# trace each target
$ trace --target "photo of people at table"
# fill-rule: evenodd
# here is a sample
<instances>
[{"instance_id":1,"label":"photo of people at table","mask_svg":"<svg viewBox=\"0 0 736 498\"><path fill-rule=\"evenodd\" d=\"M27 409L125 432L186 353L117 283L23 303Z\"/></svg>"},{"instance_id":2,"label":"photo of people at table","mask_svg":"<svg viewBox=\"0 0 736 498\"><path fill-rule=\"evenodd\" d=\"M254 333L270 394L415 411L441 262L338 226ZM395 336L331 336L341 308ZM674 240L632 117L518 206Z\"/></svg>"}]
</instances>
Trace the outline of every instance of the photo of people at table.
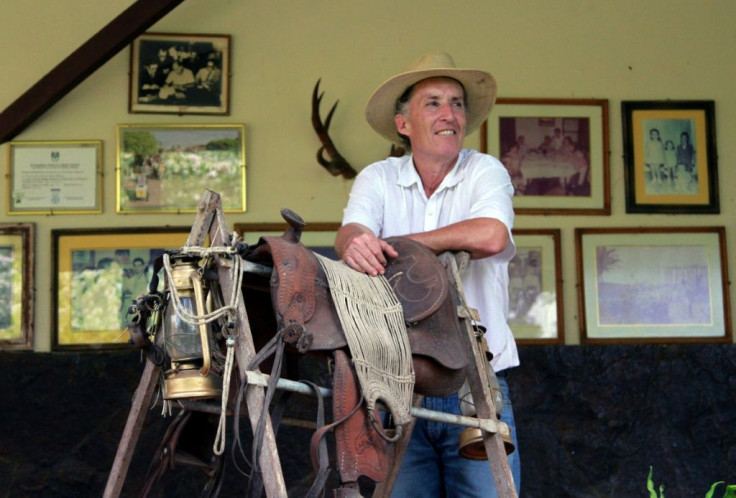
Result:
<instances>
[{"instance_id":1,"label":"photo of people at table","mask_svg":"<svg viewBox=\"0 0 736 498\"><path fill-rule=\"evenodd\" d=\"M697 195L699 190L696 152L693 145L695 128L693 120L687 119L644 119L642 123L642 131L645 184L645 193L650 194L674 194Z\"/></svg>"},{"instance_id":2,"label":"photo of people at table","mask_svg":"<svg viewBox=\"0 0 736 498\"><path fill-rule=\"evenodd\" d=\"M508 118L499 119L500 147L500 160L506 167L511 177L516 196L573 196L590 197L590 125L589 118L520 117Z\"/></svg>"},{"instance_id":3,"label":"photo of people at table","mask_svg":"<svg viewBox=\"0 0 736 498\"><path fill-rule=\"evenodd\" d=\"M222 102L222 72L223 50L212 42L204 41L183 41L174 39L168 40L158 39L154 40L141 40L138 75L138 103L178 106L220 106Z\"/></svg>"}]
</instances>

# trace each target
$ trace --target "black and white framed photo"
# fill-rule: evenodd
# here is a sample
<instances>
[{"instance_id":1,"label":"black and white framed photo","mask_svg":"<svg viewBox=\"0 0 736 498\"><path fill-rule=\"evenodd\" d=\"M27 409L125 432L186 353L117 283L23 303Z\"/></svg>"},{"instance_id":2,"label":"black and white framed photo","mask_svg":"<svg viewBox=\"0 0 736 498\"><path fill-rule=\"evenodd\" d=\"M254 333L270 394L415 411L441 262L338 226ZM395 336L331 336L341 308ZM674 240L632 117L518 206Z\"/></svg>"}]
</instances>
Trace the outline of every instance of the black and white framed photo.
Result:
<instances>
[{"instance_id":1,"label":"black and white framed photo","mask_svg":"<svg viewBox=\"0 0 736 498\"><path fill-rule=\"evenodd\" d=\"M715 101L623 101L622 106L623 140L625 155L626 199L626 212L631 213L712 214L720 213L715 126Z\"/></svg>"},{"instance_id":2,"label":"black and white framed photo","mask_svg":"<svg viewBox=\"0 0 736 498\"><path fill-rule=\"evenodd\" d=\"M582 343L622 343L731 342L732 338L725 227L669 227L575 228L581 339Z\"/></svg>"},{"instance_id":3,"label":"black and white framed photo","mask_svg":"<svg viewBox=\"0 0 736 498\"><path fill-rule=\"evenodd\" d=\"M228 115L230 108L230 35L145 33L136 39L131 45L129 93L129 112L134 113Z\"/></svg>"}]
</instances>

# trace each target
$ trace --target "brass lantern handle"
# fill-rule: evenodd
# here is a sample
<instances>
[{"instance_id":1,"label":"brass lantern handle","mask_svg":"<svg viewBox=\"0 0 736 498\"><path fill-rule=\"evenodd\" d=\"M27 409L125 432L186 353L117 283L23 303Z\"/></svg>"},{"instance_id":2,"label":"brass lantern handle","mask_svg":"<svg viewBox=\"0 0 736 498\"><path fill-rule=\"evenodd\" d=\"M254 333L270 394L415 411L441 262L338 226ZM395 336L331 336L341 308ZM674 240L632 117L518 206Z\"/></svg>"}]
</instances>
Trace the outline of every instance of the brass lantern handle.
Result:
<instances>
[{"instance_id":1,"label":"brass lantern handle","mask_svg":"<svg viewBox=\"0 0 736 498\"><path fill-rule=\"evenodd\" d=\"M202 351L203 363L202 367L199 371L200 375L204 376L208 375L211 366L210 347L207 323L202 323L198 325L200 334L200 341L202 345ZM203 287L201 277L197 271L192 272L193 287L197 308L200 314L206 309Z\"/></svg>"}]
</instances>

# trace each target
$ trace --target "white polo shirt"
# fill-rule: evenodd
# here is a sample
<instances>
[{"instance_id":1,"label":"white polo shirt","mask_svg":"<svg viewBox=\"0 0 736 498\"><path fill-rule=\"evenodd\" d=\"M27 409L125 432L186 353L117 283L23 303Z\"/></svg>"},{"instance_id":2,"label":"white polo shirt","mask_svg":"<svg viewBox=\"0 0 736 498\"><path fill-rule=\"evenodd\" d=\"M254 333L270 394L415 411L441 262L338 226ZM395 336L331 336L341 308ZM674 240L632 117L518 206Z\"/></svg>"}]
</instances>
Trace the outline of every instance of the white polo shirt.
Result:
<instances>
[{"instance_id":1,"label":"white polo shirt","mask_svg":"<svg viewBox=\"0 0 736 498\"><path fill-rule=\"evenodd\" d=\"M380 238L404 235L432 230L472 218L485 217L495 218L505 224L509 231L509 243L502 253L482 259L471 260L463 279L463 289L468 304L479 311L482 324L487 328L486 339L493 356L492 365L496 372L519 364L517 348L511 331L506 321L508 310L508 264L515 254L515 246L511 237L514 216L512 204L513 188L505 167L494 157L471 150L462 150L456 164L428 200L422 187L420 178L413 165L412 156L393 157L371 164L361 171L354 182L344 214L342 224L358 223L367 227Z\"/></svg>"}]
</instances>

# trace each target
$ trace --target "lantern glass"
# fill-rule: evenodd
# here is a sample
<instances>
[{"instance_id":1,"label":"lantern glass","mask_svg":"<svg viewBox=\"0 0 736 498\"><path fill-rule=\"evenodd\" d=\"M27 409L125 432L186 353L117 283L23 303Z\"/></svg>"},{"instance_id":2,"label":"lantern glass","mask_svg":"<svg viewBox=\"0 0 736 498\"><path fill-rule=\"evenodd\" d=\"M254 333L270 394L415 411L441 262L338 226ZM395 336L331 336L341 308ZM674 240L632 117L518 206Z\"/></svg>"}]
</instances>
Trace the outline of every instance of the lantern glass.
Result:
<instances>
[{"instance_id":1,"label":"lantern glass","mask_svg":"<svg viewBox=\"0 0 736 498\"><path fill-rule=\"evenodd\" d=\"M187 361L201 359L203 355L201 339L199 327L188 323L181 319L173 309L172 305L167 308L166 333L166 346L167 352L172 361L177 362ZM180 295L181 308L188 313L195 316L198 312L196 301L193 295Z\"/></svg>"}]
</instances>

